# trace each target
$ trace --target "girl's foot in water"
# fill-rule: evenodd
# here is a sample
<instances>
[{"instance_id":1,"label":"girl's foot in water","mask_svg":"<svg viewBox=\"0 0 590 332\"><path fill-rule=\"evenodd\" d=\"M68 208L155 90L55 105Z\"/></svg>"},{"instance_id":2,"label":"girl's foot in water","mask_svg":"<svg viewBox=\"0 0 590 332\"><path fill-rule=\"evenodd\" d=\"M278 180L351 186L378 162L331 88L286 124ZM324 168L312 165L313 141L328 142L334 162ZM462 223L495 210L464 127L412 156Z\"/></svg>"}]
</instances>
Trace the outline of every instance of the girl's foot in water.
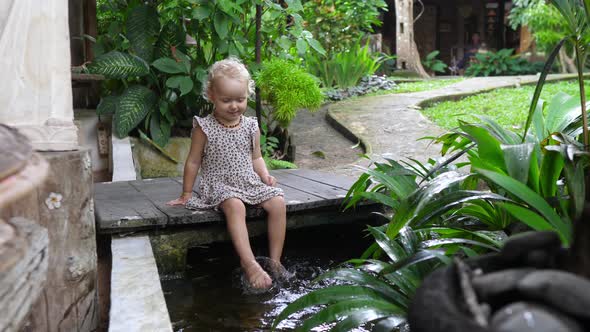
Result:
<instances>
[{"instance_id":1,"label":"girl's foot in water","mask_svg":"<svg viewBox=\"0 0 590 332\"><path fill-rule=\"evenodd\" d=\"M277 280L282 282L284 281L288 281L295 277L294 273L290 272L282 265L280 261L269 259L268 262L268 268L273 278Z\"/></svg>"},{"instance_id":2,"label":"girl's foot in water","mask_svg":"<svg viewBox=\"0 0 590 332\"><path fill-rule=\"evenodd\" d=\"M254 260L242 266L247 280L252 287L256 289L266 289L270 288L272 284L272 280L265 270L260 266L258 262Z\"/></svg>"}]
</instances>

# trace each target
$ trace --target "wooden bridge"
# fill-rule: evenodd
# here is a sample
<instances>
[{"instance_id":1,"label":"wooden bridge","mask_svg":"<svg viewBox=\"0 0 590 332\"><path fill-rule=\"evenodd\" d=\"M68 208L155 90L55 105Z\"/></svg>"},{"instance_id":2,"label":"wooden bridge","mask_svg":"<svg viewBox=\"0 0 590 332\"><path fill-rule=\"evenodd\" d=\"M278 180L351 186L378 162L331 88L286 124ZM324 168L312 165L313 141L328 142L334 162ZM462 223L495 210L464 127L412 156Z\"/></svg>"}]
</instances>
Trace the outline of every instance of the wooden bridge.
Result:
<instances>
[{"instance_id":1,"label":"wooden bridge","mask_svg":"<svg viewBox=\"0 0 590 332\"><path fill-rule=\"evenodd\" d=\"M180 206L167 206L166 202L178 196L182 191L182 178L159 178L134 181L99 183L95 184L95 214L98 233L123 236L137 233L149 235L160 273L173 272L183 268L187 248L214 242L230 240L225 228L223 213L211 210L193 211ZM284 190L287 207L287 229L327 224L337 224L359 222L366 224L371 220L370 212L378 209L377 205L369 203L342 213L342 205L347 192L356 179L318 171L298 169L270 171L277 178L278 186ZM263 208L251 207L247 209L247 219L250 237L266 233L266 225Z\"/></svg>"}]
</instances>

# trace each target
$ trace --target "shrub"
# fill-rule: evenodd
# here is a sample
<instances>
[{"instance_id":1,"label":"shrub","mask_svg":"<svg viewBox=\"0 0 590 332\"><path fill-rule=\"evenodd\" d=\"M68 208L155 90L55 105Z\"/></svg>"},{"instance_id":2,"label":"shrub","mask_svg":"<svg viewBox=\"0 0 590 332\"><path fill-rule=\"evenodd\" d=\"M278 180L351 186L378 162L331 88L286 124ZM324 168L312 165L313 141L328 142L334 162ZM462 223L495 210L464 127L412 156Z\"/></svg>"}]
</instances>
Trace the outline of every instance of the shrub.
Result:
<instances>
[{"instance_id":1,"label":"shrub","mask_svg":"<svg viewBox=\"0 0 590 332\"><path fill-rule=\"evenodd\" d=\"M269 116L269 122L276 121L281 127L287 128L299 109L305 108L311 111L316 110L323 103L323 96L319 88L316 78L305 71L297 65L281 59L273 59L262 64L262 68L255 76L258 87L260 88L262 99L266 100L272 107Z\"/></svg>"},{"instance_id":2,"label":"shrub","mask_svg":"<svg viewBox=\"0 0 590 332\"><path fill-rule=\"evenodd\" d=\"M478 53L475 57L476 61L469 66L466 71L466 75L473 76L493 76L514 75L535 74L539 72L543 69L543 63L539 62L531 63L526 60L516 55L512 55L514 49L502 49L497 52Z\"/></svg>"},{"instance_id":3,"label":"shrub","mask_svg":"<svg viewBox=\"0 0 590 332\"><path fill-rule=\"evenodd\" d=\"M363 77L373 75L384 61L394 58L382 54L375 56L369 52L368 44L362 47L360 41L355 44L349 50L336 53L329 58L322 58L310 56L305 60L309 71L320 78L324 87L331 87L346 88L356 86Z\"/></svg>"},{"instance_id":4,"label":"shrub","mask_svg":"<svg viewBox=\"0 0 590 332\"><path fill-rule=\"evenodd\" d=\"M438 59L437 58L437 57L440 52L436 50L427 55L425 59L423 60L422 61L423 66L428 70L432 72L443 72L446 70L447 66L444 62Z\"/></svg>"}]
</instances>

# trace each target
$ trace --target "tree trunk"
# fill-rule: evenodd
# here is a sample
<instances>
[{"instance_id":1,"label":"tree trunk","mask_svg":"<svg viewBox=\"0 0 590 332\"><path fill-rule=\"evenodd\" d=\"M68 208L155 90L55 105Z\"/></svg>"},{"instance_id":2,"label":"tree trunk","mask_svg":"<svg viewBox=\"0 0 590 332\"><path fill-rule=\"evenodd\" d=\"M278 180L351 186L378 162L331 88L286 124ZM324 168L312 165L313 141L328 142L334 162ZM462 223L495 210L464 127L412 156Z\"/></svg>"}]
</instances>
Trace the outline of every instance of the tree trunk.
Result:
<instances>
[{"instance_id":1,"label":"tree trunk","mask_svg":"<svg viewBox=\"0 0 590 332\"><path fill-rule=\"evenodd\" d=\"M401 70L410 70L425 78L430 77L421 64L421 58L414 39L414 33L413 0L395 0L396 20L396 35L397 43L396 41L397 68Z\"/></svg>"},{"instance_id":2,"label":"tree trunk","mask_svg":"<svg viewBox=\"0 0 590 332\"><path fill-rule=\"evenodd\" d=\"M558 55L562 73L577 73L577 69L573 57L568 56L563 46L560 50Z\"/></svg>"}]
</instances>

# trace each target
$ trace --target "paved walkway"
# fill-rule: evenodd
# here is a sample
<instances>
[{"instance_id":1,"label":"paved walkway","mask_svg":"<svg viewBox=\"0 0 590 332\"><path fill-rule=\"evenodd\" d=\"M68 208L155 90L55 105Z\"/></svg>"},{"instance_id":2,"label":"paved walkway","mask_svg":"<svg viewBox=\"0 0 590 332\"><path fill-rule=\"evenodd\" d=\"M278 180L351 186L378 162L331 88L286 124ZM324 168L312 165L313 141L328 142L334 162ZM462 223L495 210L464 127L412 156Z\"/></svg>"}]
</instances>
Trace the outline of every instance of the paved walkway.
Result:
<instances>
[{"instance_id":1,"label":"paved walkway","mask_svg":"<svg viewBox=\"0 0 590 332\"><path fill-rule=\"evenodd\" d=\"M357 157L360 151L349 148L353 143L336 134L333 128L321 116L324 112L343 127L345 131L359 139L367 146L369 154L374 158L386 157L397 160L411 158L424 162L429 158L438 156L441 147L429 145L429 141L417 141L421 137L438 135L445 132L421 114L419 110L421 103L451 96L464 96L505 87L537 83L538 75L519 76L468 78L462 81L440 89L413 93L395 94L361 98L330 104L312 118L307 112L300 112L292 124L292 130L297 148L296 162L303 168L321 169L340 174L356 176L362 172L356 165L368 165ZM321 160L308 151L311 145L324 152L327 158ZM574 78L576 75L551 75L548 80L560 80Z\"/></svg>"},{"instance_id":2,"label":"paved walkway","mask_svg":"<svg viewBox=\"0 0 590 332\"><path fill-rule=\"evenodd\" d=\"M439 147L428 147L428 141L417 141L420 137L437 135L444 132L418 112L420 103L438 98L467 95L498 88L537 82L538 76L513 77L470 78L440 89L415 93L393 94L371 97L362 97L351 100L327 104L315 113L300 111L292 122L290 128L296 149L295 154L296 162L300 168L331 172L335 174L356 176L363 172L356 165L366 166L368 162L360 157L365 151L357 145L360 139L368 154L374 159L384 156L397 160L412 158L425 162L429 157L438 157ZM119 170L123 164L131 159L131 149L127 141L128 156L124 153L121 160L114 159L115 170ZM553 75L550 80L575 78L575 75ZM135 179L135 172L131 163L132 176L122 177L123 180ZM251 110L248 116L256 116Z\"/></svg>"}]
</instances>

